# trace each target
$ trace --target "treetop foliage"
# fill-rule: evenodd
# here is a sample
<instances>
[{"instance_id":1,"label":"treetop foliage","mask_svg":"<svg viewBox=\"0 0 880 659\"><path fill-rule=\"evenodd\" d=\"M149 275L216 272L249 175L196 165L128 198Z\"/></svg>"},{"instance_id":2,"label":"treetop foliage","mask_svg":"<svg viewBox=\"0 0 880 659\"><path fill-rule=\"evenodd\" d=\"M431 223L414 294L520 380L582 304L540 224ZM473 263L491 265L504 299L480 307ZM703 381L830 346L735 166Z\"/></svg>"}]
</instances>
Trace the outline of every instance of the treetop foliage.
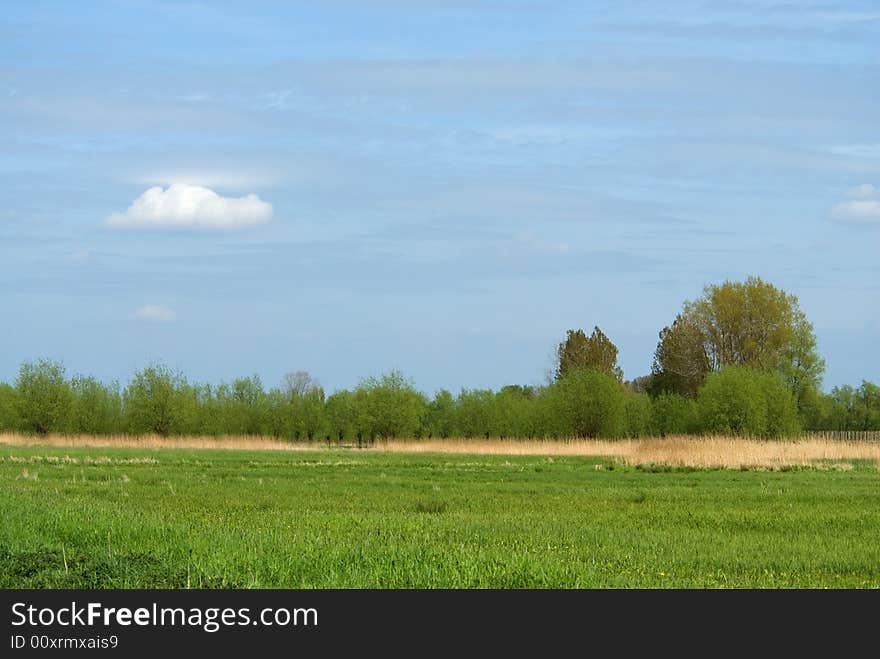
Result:
<instances>
[{"instance_id":1,"label":"treetop foliage","mask_svg":"<svg viewBox=\"0 0 880 659\"><path fill-rule=\"evenodd\" d=\"M623 373L617 363L618 349L597 325L589 337L582 329L568 330L566 338L557 348L557 356L556 379L560 379L574 370L583 369L593 369L611 376L619 381L623 380Z\"/></svg>"},{"instance_id":2,"label":"treetop foliage","mask_svg":"<svg viewBox=\"0 0 880 659\"><path fill-rule=\"evenodd\" d=\"M442 389L429 398L398 370L364 379L352 390L339 390L327 396L318 381L305 371L290 371L277 387L266 390L257 374L214 386L189 382L183 374L158 363L145 366L124 387L79 374L68 378L63 364L46 359L22 364L14 385L0 383L0 430L45 433L153 433L161 435L266 435L294 440L368 443L378 438L461 437L534 438L573 437L621 437L716 432L773 437L789 435L802 428L820 430L880 430L880 387L865 380L859 387L836 387L827 395L818 390L825 363L818 355L814 332L794 297L755 277L706 287L702 298L686 303L671 325L661 330L651 374L623 383L616 345L596 326L589 336L582 330L569 330L556 351L556 380L544 386L506 385L499 390L463 388L457 395Z\"/></svg>"},{"instance_id":3,"label":"treetop foliage","mask_svg":"<svg viewBox=\"0 0 880 659\"><path fill-rule=\"evenodd\" d=\"M818 354L813 328L800 308L797 298L756 277L750 277L744 282L725 282L719 285L708 285L699 299L686 302L672 324L661 331L652 369L652 392L656 394L665 391L695 397L709 374L728 366L742 366L779 373L802 405L811 390L819 389L825 364Z\"/></svg>"}]
</instances>

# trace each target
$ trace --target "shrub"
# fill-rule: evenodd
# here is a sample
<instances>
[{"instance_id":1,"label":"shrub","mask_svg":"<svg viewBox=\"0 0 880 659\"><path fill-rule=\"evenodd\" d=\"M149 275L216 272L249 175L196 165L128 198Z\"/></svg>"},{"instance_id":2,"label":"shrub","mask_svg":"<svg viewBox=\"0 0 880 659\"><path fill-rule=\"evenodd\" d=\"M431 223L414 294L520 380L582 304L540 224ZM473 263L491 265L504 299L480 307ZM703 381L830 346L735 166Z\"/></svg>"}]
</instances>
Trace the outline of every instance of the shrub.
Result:
<instances>
[{"instance_id":1,"label":"shrub","mask_svg":"<svg viewBox=\"0 0 880 659\"><path fill-rule=\"evenodd\" d=\"M661 436L677 434L687 434L699 431L700 425L698 408L694 399L682 395L671 393L665 393L657 396L651 400L652 424L652 432Z\"/></svg>"},{"instance_id":2,"label":"shrub","mask_svg":"<svg viewBox=\"0 0 880 659\"><path fill-rule=\"evenodd\" d=\"M29 362L22 364L16 386L17 392L18 412L24 430L41 434L63 431L65 426L72 399L72 394L69 386L64 377L65 370L62 364L44 359L35 363Z\"/></svg>"},{"instance_id":3,"label":"shrub","mask_svg":"<svg viewBox=\"0 0 880 659\"><path fill-rule=\"evenodd\" d=\"M123 396L126 421L130 430L135 433L151 432L164 436L180 431L187 407L183 400L185 396L184 390L186 383L182 376L171 371L165 365L157 364L146 367L136 374L125 391Z\"/></svg>"},{"instance_id":4,"label":"shrub","mask_svg":"<svg viewBox=\"0 0 880 659\"><path fill-rule=\"evenodd\" d=\"M397 370L377 378L369 378L361 382L355 393L355 405L358 430L371 438L377 435L383 438L414 437L422 426L427 408L427 402L424 396L415 389L414 385Z\"/></svg>"},{"instance_id":5,"label":"shrub","mask_svg":"<svg viewBox=\"0 0 880 659\"><path fill-rule=\"evenodd\" d=\"M346 389L332 393L325 401L325 413L327 429L333 439L339 442L347 438L351 438L356 435L355 422L355 409L354 394Z\"/></svg>"},{"instance_id":6,"label":"shrub","mask_svg":"<svg viewBox=\"0 0 880 659\"><path fill-rule=\"evenodd\" d=\"M19 414L19 408L18 397L16 389L9 385L4 383L0 383L0 431L17 431L22 429L22 423Z\"/></svg>"},{"instance_id":7,"label":"shrub","mask_svg":"<svg viewBox=\"0 0 880 659\"><path fill-rule=\"evenodd\" d=\"M491 433L493 426L494 391L488 390L472 390L462 389L455 402L455 426L463 437L482 437Z\"/></svg>"},{"instance_id":8,"label":"shrub","mask_svg":"<svg viewBox=\"0 0 880 659\"><path fill-rule=\"evenodd\" d=\"M795 432L799 427L797 405L792 393L778 374L746 367L729 366L710 375L698 393L697 399L702 431L757 436L779 436Z\"/></svg>"},{"instance_id":9,"label":"shrub","mask_svg":"<svg viewBox=\"0 0 880 659\"><path fill-rule=\"evenodd\" d=\"M567 433L574 436L595 438L600 437L612 438L622 436L626 431L626 407L625 390L622 384L614 377L592 369L576 369L560 378L553 387L556 391L556 403L560 419Z\"/></svg>"},{"instance_id":10,"label":"shrub","mask_svg":"<svg viewBox=\"0 0 880 659\"><path fill-rule=\"evenodd\" d=\"M120 430L122 423L122 411L121 398L118 391L113 388L105 386L93 377L77 376L71 380L70 387L72 394L72 401L67 428L70 432L84 434L114 433Z\"/></svg>"},{"instance_id":11,"label":"shrub","mask_svg":"<svg viewBox=\"0 0 880 659\"><path fill-rule=\"evenodd\" d=\"M651 400L646 393L635 393L627 392L625 396L626 434L629 437L643 437L653 434L653 425Z\"/></svg>"}]
</instances>

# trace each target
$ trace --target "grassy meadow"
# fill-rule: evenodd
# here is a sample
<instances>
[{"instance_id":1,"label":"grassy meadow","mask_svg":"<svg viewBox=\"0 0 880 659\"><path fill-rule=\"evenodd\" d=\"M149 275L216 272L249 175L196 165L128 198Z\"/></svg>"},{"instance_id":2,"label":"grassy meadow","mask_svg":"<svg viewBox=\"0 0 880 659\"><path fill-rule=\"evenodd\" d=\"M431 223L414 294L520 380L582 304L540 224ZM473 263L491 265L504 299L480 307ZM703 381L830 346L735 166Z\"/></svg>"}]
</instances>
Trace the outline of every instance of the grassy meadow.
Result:
<instances>
[{"instance_id":1,"label":"grassy meadow","mask_svg":"<svg viewBox=\"0 0 880 659\"><path fill-rule=\"evenodd\" d=\"M0 438L0 588L545 588L880 587L880 446L873 444L754 442L726 439L574 443L484 442L392 443L372 449L257 450L256 446L227 441L227 448L190 441L187 448L171 448L145 440L60 441L36 444L9 434Z\"/></svg>"}]
</instances>

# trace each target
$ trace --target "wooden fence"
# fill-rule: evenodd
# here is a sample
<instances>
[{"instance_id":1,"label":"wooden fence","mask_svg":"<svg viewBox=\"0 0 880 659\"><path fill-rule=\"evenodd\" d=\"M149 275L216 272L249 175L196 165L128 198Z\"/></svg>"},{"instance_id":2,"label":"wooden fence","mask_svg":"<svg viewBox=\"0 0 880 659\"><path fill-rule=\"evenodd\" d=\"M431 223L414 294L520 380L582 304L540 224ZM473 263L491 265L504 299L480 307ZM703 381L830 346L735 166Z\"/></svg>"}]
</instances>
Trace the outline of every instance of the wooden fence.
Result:
<instances>
[{"instance_id":1,"label":"wooden fence","mask_svg":"<svg viewBox=\"0 0 880 659\"><path fill-rule=\"evenodd\" d=\"M810 439L819 439L837 441L851 441L880 442L880 430L837 430L833 431L807 431L803 433L804 437Z\"/></svg>"}]
</instances>

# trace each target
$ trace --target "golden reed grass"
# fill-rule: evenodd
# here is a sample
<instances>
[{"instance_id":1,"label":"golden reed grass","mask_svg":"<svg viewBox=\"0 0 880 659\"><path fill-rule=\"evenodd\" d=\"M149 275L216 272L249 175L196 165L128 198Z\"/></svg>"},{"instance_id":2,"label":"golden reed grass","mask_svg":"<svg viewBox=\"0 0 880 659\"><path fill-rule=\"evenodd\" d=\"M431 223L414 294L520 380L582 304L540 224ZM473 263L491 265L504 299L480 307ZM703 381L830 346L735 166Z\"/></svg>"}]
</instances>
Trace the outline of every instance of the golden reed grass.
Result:
<instances>
[{"instance_id":1,"label":"golden reed grass","mask_svg":"<svg viewBox=\"0 0 880 659\"><path fill-rule=\"evenodd\" d=\"M377 443L377 450L392 452L434 452L503 455L582 456L609 457L628 465L662 465L701 468L772 469L799 466L815 466L826 461L857 460L872 460L880 464L880 443L810 439L800 440L760 440L723 436L673 436L662 438L612 440L525 441L515 440L431 440L388 441Z\"/></svg>"},{"instance_id":2,"label":"golden reed grass","mask_svg":"<svg viewBox=\"0 0 880 659\"><path fill-rule=\"evenodd\" d=\"M615 440L510 440L456 439L384 440L377 441L368 452L544 456L590 456L608 458L629 465L660 465L701 468L766 469L772 470L798 466L822 466L828 463L849 460L873 460L880 467L880 442L853 442L825 439L761 440L722 436L671 436L662 438ZM87 436L52 435L40 437L0 432L0 445L23 446L134 448L162 449L169 448L255 450L327 450L327 446L318 442L312 444L296 443L270 438L247 436L215 437L162 437L154 435L135 436L127 435Z\"/></svg>"},{"instance_id":3,"label":"golden reed grass","mask_svg":"<svg viewBox=\"0 0 880 659\"><path fill-rule=\"evenodd\" d=\"M164 449L173 448L253 450L308 450L322 447L257 436L179 436L165 437L150 434L144 435L68 435L52 434L41 436L12 433L0 433L0 445L21 446L72 447Z\"/></svg>"}]
</instances>

